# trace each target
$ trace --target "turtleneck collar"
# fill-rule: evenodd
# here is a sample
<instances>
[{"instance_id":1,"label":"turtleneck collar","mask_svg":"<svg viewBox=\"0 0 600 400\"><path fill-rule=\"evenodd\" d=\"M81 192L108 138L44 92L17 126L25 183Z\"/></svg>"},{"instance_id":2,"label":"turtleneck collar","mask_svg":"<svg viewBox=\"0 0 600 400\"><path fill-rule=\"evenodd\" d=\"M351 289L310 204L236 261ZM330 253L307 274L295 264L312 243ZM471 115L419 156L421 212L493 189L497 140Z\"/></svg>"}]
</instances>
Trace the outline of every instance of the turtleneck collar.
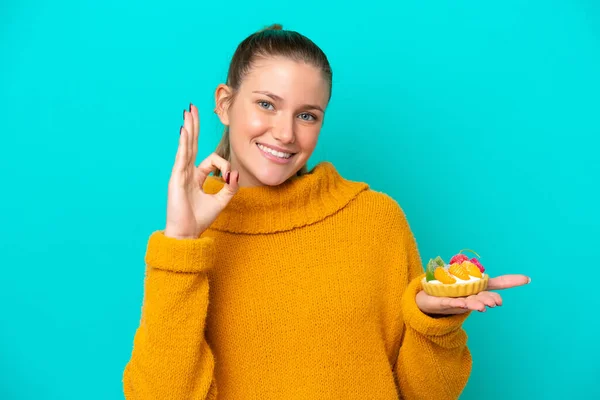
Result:
<instances>
[{"instance_id":1,"label":"turtleneck collar","mask_svg":"<svg viewBox=\"0 0 600 400\"><path fill-rule=\"evenodd\" d=\"M213 223L211 229L235 233L252 234L264 234L285 231L315 223L335 213L343 208L361 192L369 188L366 183L349 181L341 177L333 165L328 162L321 162L305 175L291 178L283 184L276 186L248 187L242 187ZM204 187L205 193L216 194L224 185L223 179L219 177L209 176L205 182Z\"/></svg>"}]
</instances>

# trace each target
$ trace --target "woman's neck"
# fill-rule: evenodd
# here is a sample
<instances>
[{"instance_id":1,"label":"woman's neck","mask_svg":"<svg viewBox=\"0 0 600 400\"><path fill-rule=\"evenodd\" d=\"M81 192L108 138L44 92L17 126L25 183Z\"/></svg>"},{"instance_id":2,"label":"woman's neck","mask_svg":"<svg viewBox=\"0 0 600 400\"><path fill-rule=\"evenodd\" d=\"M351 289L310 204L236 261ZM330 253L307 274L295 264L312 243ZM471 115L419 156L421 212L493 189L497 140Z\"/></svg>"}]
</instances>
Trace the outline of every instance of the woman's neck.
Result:
<instances>
[{"instance_id":1,"label":"woman's neck","mask_svg":"<svg viewBox=\"0 0 600 400\"><path fill-rule=\"evenodd\" d=\"M241 187L225 209L210 228L234 233L257 234L272 233L294 229L317 222L338 211L345 206L362 191L368 189L368 185L361 182L353 182L342 178L330 162L322 162L306 174L301 176L294 176L278 186L251 186ZM216 193L224 186L224 179L210 176L205 182L204 189L207 193Z\"/></svg>"}]
</instances>

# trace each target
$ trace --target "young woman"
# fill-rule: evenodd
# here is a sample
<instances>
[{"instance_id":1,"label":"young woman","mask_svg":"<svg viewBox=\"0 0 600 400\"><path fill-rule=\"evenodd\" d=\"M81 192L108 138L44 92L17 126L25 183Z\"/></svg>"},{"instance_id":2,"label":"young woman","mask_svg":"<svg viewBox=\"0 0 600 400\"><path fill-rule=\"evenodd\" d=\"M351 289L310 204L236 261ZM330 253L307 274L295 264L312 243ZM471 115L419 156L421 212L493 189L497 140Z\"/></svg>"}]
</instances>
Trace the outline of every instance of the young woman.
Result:
<instances>
[{"instance_id":1,"label":"young woman","mask_svg":"<svg viewBox=\"0 0 600 400\"><path fill-rule=\"evenodd\" d=\"M471 370L471 359L462 325L471 310L481 311L502 304L499 294L487 291L468 298L442 298L426 295L419 284L424 272L415 241L402 209L390 196L370 190L366 183L349 181L340 176L332 164L324 161L308 172L306 165L315 147L331 94L333 74L325 54L308 38L275 25L245 38L233 56L226 84L219 85L215 91L216 112L226 128L218 150L195 167L200 122L197 108L192 105L185 111L177 154L169 183L166 228L150 235L146 256L145 296L140 325L135 336L132 356L124 371L124 391L127 399L363 399L456 399L464 388ZM514 275L490 279L491 290L527 284L526 276Z\"/></svg>"}]
</instances>

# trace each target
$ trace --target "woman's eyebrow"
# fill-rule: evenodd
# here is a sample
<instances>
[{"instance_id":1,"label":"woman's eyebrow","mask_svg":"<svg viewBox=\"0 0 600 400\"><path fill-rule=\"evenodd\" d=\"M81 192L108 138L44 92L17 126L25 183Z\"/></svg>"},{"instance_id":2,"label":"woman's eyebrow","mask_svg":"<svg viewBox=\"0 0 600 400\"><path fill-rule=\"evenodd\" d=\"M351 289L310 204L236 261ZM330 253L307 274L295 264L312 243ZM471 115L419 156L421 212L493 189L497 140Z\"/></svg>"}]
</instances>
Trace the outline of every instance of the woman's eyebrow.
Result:
<instances>
[{"instance_id":1,"label":"woman's eyebrow","mask_svg":"<svg viewBox=\"0 0 600 400\"><path fill-rule=\"evenodd\" d=\"M284 102L283 98L277 95L267 91L253 91L253 93L262 94L267 96L277 101ZM301 108L318 110L324 113L324 111L320 106L316 105L304 104Z\"/></svg>"}]
</instances>

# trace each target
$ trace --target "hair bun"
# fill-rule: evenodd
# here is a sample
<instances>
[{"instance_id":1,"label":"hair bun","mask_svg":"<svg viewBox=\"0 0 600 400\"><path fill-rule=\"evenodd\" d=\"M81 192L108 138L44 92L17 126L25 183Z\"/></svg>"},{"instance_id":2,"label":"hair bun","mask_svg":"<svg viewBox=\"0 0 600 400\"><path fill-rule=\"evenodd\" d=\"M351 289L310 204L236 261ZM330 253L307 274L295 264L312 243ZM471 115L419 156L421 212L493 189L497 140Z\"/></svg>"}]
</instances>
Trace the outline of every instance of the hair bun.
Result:
<instances>
[{"instance_id":1,"label":"hair bun","mask_svg":"<svg viewBox=\"0 0 600 400\"><path fill-rule=\"evenodd\" d=\"M264 28L258 32L261 32L269 30L283 30L283 28L281 24L273 24L269 26Z\"/></svg>"}]
</instances>

